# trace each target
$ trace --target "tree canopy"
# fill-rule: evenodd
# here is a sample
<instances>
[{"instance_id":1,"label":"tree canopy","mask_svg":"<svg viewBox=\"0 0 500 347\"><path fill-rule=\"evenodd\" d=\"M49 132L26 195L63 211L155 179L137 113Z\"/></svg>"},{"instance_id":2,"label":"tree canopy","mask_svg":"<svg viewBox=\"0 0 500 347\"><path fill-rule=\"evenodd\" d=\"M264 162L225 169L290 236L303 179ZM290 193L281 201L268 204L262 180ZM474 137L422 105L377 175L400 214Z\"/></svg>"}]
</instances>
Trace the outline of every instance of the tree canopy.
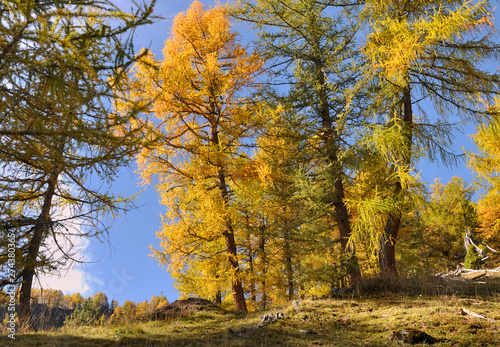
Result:
<instances>
[{"instance_id":1,"label":"tree canopy","mask_svg":"<svg viewBox=\"0 0 500 347\"><path fill-rule=\"evenodd\" d=\"M137 26L149 23L154 3L137 8L135 13L122 12L109 1L71 1L45 2L12 0L1 3L0 46L0 96L2 103L0 110L0 189L2 193L0 215L2 230L14 234L16 248L15 257L15 281L3 284L21 284L19 318L22 329L33 329L30 308L31 289L35 273L54 270L72 258L71 250L74 237L91 237L104 234L107 227L99 218L108 213L115 215L126 208L127 199L117 196L96 184L96 179L106 184L113 181L119 167L126 165L131 155L138 149L140 141L133 133L119 133L115 129L130 120L134 113L113 115L111 111L111 102L116 97L115 86L135 58L129 35ZM54 248L60 248L64 254L63 259L53 259ZM4 267L8 258L6 243L3 243L2 262ZM61 247L65 243L69 243L69 247Z\"/></svg>"},{"instance_id":2,"label":"tree canopy","mask_svg":"<svg viewBox=\"0 0 500 347\"><path fill-rule=\"evenodd\" d=\"M149 303L128 301L120 307L99 292L93 299L69 298L54 290L45 294L31 290L36 275L56 270L73 258L75 238L107 237L106 217L115 218L134 205L131 197L113 195L112 184L120 169L134 159L143 185L153 184L165 209L157 234L159 245L151 248L152 256L169 271L181 295L207 298L243 311L278 305L297 297L330 295L342 287L355 287L372 275L388 278L449 270L465 262L474 268L497 262L467 249L467 237L500 249L499 117L500 74L497 70L500 50L491 1L431 0L348 1L344 0L241 0L232 5L207 7L198 0L174 18L160 57L147 49L135 52L132 41L135 28L154 21L153 2L137 6L133 13L123 12L109 0L86 0L50 2L10 0L0 3L0 209L2 286L20 287L19 316L22 328L33 328L29 303L38 300L79 308L72 319L100 324L107 317L120 323L147 317L167 300L153 297ZM458 166L465 157L475 176L472 186L459 177L444 181L425 182L425 165ZM453 134L475 124L476 153L462 153ZM233 19L250 24L254 41L237 32Z\"/></svg>"}]
</instances>

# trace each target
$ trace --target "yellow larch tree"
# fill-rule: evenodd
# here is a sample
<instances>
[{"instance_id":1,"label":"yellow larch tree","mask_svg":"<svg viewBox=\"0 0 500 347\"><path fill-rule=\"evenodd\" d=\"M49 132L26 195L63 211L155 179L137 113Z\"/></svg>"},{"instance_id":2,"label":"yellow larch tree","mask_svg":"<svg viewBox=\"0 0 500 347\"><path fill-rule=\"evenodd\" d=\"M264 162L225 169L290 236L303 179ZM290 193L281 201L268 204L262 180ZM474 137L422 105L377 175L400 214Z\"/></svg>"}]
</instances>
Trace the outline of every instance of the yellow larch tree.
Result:
<instances>
[{"instance_id":1,"label":"yellow larch tree","mask_svg":"<svg viewBox=\"0 0 500 347\"><path fill-rule=\"evenodd\" d=\"M375 128L367 133L369 146L382 155L390 171L387 182L391 187L385 192L385 204L381 206L387 215L385 225L381 232L379 257L381 274L385 276L397 276L396 247L399 231L404 221L403 214L406 198L411 195L411 187L419 184L414 169L419 158L426 157L432 161L440 159L446 164L455 164L457 159L452 148L453 139L450 135L458 122L476 119L483 111L483 101L490 102L497 95L500 81L498 73L483 69L484 64L498 58L497 44L493 41L496 31L492 18L492 4L489 0L475 1L451 0L443 1L421 0L394 0L388 1L368 0L360 17L367 23L368 34L362 50L366 62L364 69L367 81L372 84L373 100L369 114L373 116Z\"/></svg>"},{"instance_id":2,"label":"yellow larch tree","mask_svg":"<svg viewBox=\"0 0 500 347\"><path fill-rule=\"evenodd\" d=\"M477 203L477 210L484 237L486 238L487 243L497 250L500 248L499 235L500 237L500 118L499 114L500 108L500 99L497 99L494 105L488 108L489 117L485 117L477 126L477 133L472 137L478 149L478 153L468 153L469 157L468 165L475 172L475 181L482 190L481 196Z\"/></svg>"},{"instance_id":3,"label":"yellow larch tree","mask_svg":"<svg viewBox=\"0 0 500 347\"><path fill-rule=\"evenodd\" d=\"M250 94L255 78L261 71L262 61L257 53L252 53L239 43L238 33L232 31L230 21L221 5L207 9L196 0L187 11L176 16L171 31L171 36L165 43L162 61L149 53L136 67L123 88L135 101L142 101L146 136L158 139L155 145L144 149L137 159L144 184L149 184L154 177L161 201L167 208L161 229L157 234L161 242L159 249L153 249L153 256L166 266L184 294L216 297L226 290L231 292L237 310L246 311L246 307L235 239L234 206L231 187L245 174L248 152L246 148L263 119ZM117 104L117 111L121 112L127 108L126 104Z\"/></svg>"}]
</instances>

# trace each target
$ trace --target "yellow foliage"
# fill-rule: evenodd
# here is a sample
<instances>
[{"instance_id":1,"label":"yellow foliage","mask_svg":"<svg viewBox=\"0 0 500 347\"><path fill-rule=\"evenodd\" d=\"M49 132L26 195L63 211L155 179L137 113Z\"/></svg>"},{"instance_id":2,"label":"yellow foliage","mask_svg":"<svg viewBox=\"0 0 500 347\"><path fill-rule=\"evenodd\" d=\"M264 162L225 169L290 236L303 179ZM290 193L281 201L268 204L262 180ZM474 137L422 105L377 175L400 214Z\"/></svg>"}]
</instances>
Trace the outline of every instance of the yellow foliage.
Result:
<instances>
[{"instance_id":1,"label":"yellow foliage","mask_svg":"<svg viewBox=\"0 0 500 347\"><path fill-rule=\"evenodd\" d=\"M411 19L399 1L377 1L368 1L366 12L373 16L370 27L372 31L368 36L363 51L376 69L380 69L389 79L397 83L402 81L407 70L411 67L418 69L418 60L424 57L429 58L434 54L435 47L441 42L452 41L465 35L474 30L479 30L485 26L492 26L489 13L484 12L486 1L480 1L474 5L471 1L465 1L459 6L455 8L445 5L437 6L429 1L412 1L415 8L422 7L432 3L433 6ZM378 12L382 16L377 16Z\"/></svg>"},{"instance_id":2,"label":"yellow foliage","mask_svg":"<svg viewBox=\"0 0 500 347\"><path fill-rule=\"evenodd\" d=\"M483 233L492 247L498 249L500 246L499 238L500 234L500 99L497 99L495 104L489 108L490 118L486 121L478 125L476 134L472 136L480 153L469 153L469 167L475 172L476 176L475 181L483 189L483 193L477 203L477 209L481 225L483 229Z\"/></svg>"},{"instance_id":3,"label":"yellow foliage","mask_svg":"<svg viewBox=\"0 0 500 347\"><path fill-rule=\"evenodd\" d=\"M172 35L166 40L161 61L148 52L139 62L123 87L124 93L133 100L140 102L144 116L139 122L128 126L141 129L144 136L156 142L142 151L136 160L144 184L150 184L155 179L161 203L168 207L163 217L163 225L157 235L160 240L160 248L153 251L153 256L167 267L182 293L212 297L219 291L239 280L236 249L234 241L236 211L229 188L255 175L255 169L240 145L259 129L266 116L252 99L249 91L256 76L261 72L262 58L256 53L251 53L238 43L238 33L231 30L230 20L221 5L208 9L196 0L187 11L176 16L171 31ZM117 111L128 110L129 104L117 102Z\"/></svg>"}]
</instances>

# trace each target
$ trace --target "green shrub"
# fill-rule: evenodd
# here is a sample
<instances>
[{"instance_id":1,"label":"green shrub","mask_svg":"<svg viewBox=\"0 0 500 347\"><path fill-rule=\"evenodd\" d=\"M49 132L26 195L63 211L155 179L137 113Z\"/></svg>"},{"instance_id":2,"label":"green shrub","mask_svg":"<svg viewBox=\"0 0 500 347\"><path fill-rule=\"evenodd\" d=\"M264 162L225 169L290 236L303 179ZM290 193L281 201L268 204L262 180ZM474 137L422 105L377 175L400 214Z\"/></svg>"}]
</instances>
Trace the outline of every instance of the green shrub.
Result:
<instances>
[{"instance_id":1,"label":"green shrub","mask_svg":"<svg viewBox=\"0 0 500 347\"><path fill-rule=\"evenodd\" d=\"M483 264L482 258L478 251L477 251L476 247L470 246L466 255L465 260L465 265L464 263L465 268L470 269L479 269Z\"/></svg>"},{"instance_id":2,"label":"green shrub","mask_svg":"<svg viewBox=\"0 0 500 347\"><path fill-rule=\"evenodd\" d=\"M69 326L74 325L72 326L85 325L100 325L100 316L99 307L96 307L91 300L85 299L66 320L65 325Z\"/></svg>"}]
</instances>

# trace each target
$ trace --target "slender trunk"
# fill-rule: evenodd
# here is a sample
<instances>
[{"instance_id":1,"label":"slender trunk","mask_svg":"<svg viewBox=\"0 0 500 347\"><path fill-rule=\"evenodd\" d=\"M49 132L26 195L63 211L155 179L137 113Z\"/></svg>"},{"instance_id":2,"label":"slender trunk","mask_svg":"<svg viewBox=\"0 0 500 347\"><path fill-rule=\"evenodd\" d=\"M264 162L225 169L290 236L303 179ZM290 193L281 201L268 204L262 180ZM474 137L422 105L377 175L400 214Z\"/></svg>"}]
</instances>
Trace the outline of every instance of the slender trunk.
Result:
<instances>
[{"instance_id":1,"label":"slender trunk","mask_svg":"<svg viewBox=\"0 0 500 347\"><path fill-rule=\"evenodd\" d=\"M396 243L402 220L402 205L404 196L403 188L401 182L397 181L394 185L393 195L400 201L400 210L389 214L381 239L379 255L379 265L382 276L398 276L395 257L396 251ZM403 89L403 119L406 129L404 134L406 145L406 154L400 159L400 163L407 171L411 162L413 115L411 97L411 91L409 81L409 77L407 76L405 87Z\"/></svg>"},{"instance_id":2,"label":"slender trunk","mask_svg":"<svg viewBox=\"0 0 500 347\"><path fill-rule=\"evenodd\" d=\"M262 255L262 288L261 310L262 309L266 309L267 303L267 286L266 282L267 266L267 258L265 250L265 244L266 240L264 235L261 235L259 242L259 251Z\"/></svg>"},{"instance_id":3,"label":"slender trunk","mask_svg":"<svg viewBox=\"0 0 500 347\"><path fill-rule=\"evenodd\" d=\"M249 266L250 274L249 282L250 281L249 287L250 293L250 299L253 303L257 303L257 287L255 277L256 279L255 260L255 253L253 249L252 244L251 234L250 231L247 235L247 243L246 248ZM248 211L245 211L245 226L249 231L252 227L249 220L250 219Z\"/></svg>"},{"instance_id":4,"label":"slender trunk","mask_svg":"<svg viewBox=\"0 0 500 347\"><path fill-rule=\"evenodd\" d=\"M341 165L338 159L338 146L336 142L338 135L335 130L331 116L330 111L327 92L325 87L326 81L322 64L318 61L317 66L318 72L317 76L319 84L322 86L319 90L320 107L319 111L322 123L324 151L329 165L331 165L331 174L335 179L333 188L334 194L332 203L335 208L336 221L339 229L341 246L342 253L346 256L347 260L345 265L345 269L351 286L357 286L361 279L361 274L356 255L354 246L350 246L348 242L352 232L350 224L348 211L345 202L345 192L342 179L342 170Z\"/></svg>"},{"instance_id":5,"label":"slender trunk","mask_svg":"<svg viewBox=\"0 0 500 347\"><path fill-rule=\"evenodd\" d=\"M46 236L48 231L51 226L51 220L50 213L53 199L59 175L59 171L56 165L50 175L47 190L45 194L41 212L33 228L33 232L32 237L29 242L28 247L25 266L21 273L22 279L19 301L19 324L22 331L36 330L31 311L31 292L35 270L38 266L37 261L41 244Z\"/></svg>"},{"instance_id":6,"label":"slender trunk","mask_svg":"<svg viewBox=\"0 0 500 347\"><path fill-rule=\"evenodd\" d=\"M233 269L235 277L232 282L232 289L236 310L241 311L247 311L241 279L239 277L239 266L237 258L237 252L233 227L231 219L227 216L225 225L225 229L222 234L224 236L226 245L226 251L228 255L228 261L231 268ZM217 174L217 184L223 203L227 206L229 206L229 195L226 183L225 175L223 170L219 167Z\"/></svg>"},{"instance_id":7,"label":"slender trunk","mask_svg":"<svg viewBox=\"0 0 500 347\"><path fill-rule=\"evenodd\" d=\"M215 273L212 275L214 276L217 283L217 289L214 296L213 300L215 304L221 304L222 302L222 294L220 288L220 283L219 285L220 278L216 270Z\"/></svg>"},{"instance_id":8,"label":"slender trunk","mask_svg":"<svg viewBox=\"0 0 500 347\"><path fill-rule=\"evenodd\" d=\"M223 230L222 235L225 239L228 262L230 267L233 271L234 277L232 281L232 292L236 309L239 311L247 311L243 288L240 276L239 266L237 258L237 250L234 235L233 225L230 217L226 217L225 224L225 230ZM223 164L219 162L216 164L217 168L217 186L223 204L228 208L230 204L230 201ZM220 146L219 135L216 125L213 125L211 139L212 144L217 148ZM215 114L215 102L211 104L212 113Z\"/></svg>"},{"instance_id":9,"label":"slender trunk","mask_svg":"<svg viewBox=\"0 0 500 347\"><path fill-rule=\"evenodd\" d=\"M218 290L215 296L214 303L220 305L222 302L222 294L220 290Z\"/></svg>"},{"instance_id":10,"label":"slender trunk","mask_svg":"<svg viewBox=\"0 0 500 347\"><path fill-rule=\"evenodd\" d=\"M285 222L285 229L283 235L284 241L283 245L284 249L284 255L285 269L287 285L287 295L289 301L293 300L295 291L294 286L294 279L293 260L293 256L290 244L290 233L288 229Z\"/></svg>"},{"instance_id":11,"label":"slender trunk","mask_svg":"<svg viewBox=\"0 0 500 347\"><path fill-rule=\"evenodd\" d=\"M247 253L249 265L250 277L250 299L253 303L257 301L256 292L255 273L254 258L254 253L252 247L250 238L248 236L247 243Z\"/></svg>"}]
</instances>

